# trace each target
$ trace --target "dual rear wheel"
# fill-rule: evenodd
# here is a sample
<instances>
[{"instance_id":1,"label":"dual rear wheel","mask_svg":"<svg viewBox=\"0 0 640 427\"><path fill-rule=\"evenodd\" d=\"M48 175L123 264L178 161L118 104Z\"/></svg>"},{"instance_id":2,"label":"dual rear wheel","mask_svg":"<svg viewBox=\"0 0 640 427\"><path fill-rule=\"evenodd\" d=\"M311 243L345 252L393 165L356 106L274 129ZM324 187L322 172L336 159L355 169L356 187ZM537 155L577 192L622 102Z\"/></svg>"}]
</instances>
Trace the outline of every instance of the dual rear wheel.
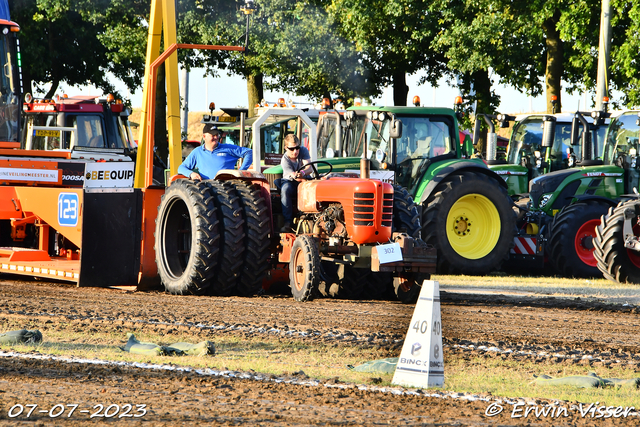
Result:
<instances>
[{"instance_id":1,"label":"dual rear wheel","mask_svg":"<svg viewBox=\"0 0 640 427\"><path fill-rule=\"evenodd\" d=\"M210 180L195 182L183 179L175 181L167 189L161 200L156 221L155 240L156 261L160 278L166 290L174 294L201 294L249 296L260 292L267 267L266 263L269 253L269 214L259 186L237 181L220 181Z\"/></svg>"}]
</instances>

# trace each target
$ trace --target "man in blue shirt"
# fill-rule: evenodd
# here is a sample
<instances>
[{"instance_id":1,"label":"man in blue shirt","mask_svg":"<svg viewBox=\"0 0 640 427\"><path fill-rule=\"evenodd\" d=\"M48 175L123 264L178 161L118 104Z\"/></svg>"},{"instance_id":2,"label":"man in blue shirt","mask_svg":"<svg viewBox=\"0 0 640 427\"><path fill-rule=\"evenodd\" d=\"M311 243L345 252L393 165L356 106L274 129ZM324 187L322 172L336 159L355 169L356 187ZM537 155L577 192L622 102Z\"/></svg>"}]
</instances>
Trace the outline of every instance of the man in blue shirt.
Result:
<instances>
[{"instance_id":1,"label":"man in blue shirt","mask_svg":"<svg viewBox=\"0 0 640 427\"><path fill-rule=\"evenodd\" d=\"M251 166L253 158L253 154L251 149L231 144L221 144L222 132L214 125L210 124L206 124L203 129L203 137L204 143L192 151L178 168L178 173L183 175L193 180L213 179L218 172L223 169L234 169L238 159L243 159L240 169L245 170Z\"/></svg>"}]
</instances>

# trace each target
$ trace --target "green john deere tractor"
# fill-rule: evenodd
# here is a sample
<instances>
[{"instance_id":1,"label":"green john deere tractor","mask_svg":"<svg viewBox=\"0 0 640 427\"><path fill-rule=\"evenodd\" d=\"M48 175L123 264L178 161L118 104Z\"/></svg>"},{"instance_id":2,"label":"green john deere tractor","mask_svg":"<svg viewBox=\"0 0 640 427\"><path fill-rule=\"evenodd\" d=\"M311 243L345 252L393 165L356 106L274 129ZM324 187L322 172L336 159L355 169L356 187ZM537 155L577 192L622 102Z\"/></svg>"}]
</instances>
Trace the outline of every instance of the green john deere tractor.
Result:
<instances>
[{"instance_id":1,"label":"green john deere tractor","mask_svg":"<svg viewBox=\"0 0 640 427\"><path fill-rule=\"evenodd\" d=\"M438 252L438 273L485 274L497 269L508 256L515 232L515 217L505 181L488 167L481 159L471 159L473 148L469 137L461 143L456 112L448 108L408 107L366 107L350 107L344 114L330 113L321 116L318 125L318 157L332 162L334 172L358 173L359 161L363 156L371 160L371 177L395 183L397 200L402 194L407 194L409 203L417 203L418 215L412 219L415 233L421 232L424 241L435 246ZM264 173L279 173L278 168L270 168ZM401 225L409 226L407 220Z\"/></svg>"}]
</instances>

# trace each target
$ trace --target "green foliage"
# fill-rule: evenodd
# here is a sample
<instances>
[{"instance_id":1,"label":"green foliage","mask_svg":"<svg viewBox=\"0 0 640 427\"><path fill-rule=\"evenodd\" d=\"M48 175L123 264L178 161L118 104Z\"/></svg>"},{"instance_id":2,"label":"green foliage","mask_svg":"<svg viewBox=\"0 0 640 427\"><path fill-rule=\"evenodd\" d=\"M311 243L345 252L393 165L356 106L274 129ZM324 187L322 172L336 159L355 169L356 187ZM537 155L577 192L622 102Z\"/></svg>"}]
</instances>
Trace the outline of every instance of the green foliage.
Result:
<instances>
[{"instance_id":1,"label":"green foliage","mask_svg":"<svg viewBox=\"0 0 640 427\"><path fill-rule=\"evenodd\" d=\"M257 10L251 18L248 54L224 51L179 51L179 62L188 68L202 67L213 76L220 70L246 77L254 75L259 86L264 75L264 87L318 99L329 94L337 95L348 105L355 96L376 97L386 85L394 85L402 93L405 75L424 71L422 82L436 85L443 75L460 85L470 105L477 101L479 112L494 112L500 100L492 89L494 84L504 84L534 96L544 93L546 84L559 93L560 79L550 79L547 60L550 38L557 34L559 42L558 72L568 91L592 90L596 83L600 2L596 0L535 0L524 2L499 0L256 0ZM92 84L106 91L114 91L106 76L111 72L132 91L142 86L150 4L151 0L22 0L11 3L12 19L19 23L23 63L23 78L28 89L42 94L50 84L50 96L62 81L70 86ZM245 15L239 10L244 1L202 0L177 0L177 29L179 43L244 45L246 27ZM640 66L636 58L640 47L640 4L631 0L612 0L612 45L609 77L611 88L622 91L624 105L640 104Z\"/></svg>"}]
</instances>

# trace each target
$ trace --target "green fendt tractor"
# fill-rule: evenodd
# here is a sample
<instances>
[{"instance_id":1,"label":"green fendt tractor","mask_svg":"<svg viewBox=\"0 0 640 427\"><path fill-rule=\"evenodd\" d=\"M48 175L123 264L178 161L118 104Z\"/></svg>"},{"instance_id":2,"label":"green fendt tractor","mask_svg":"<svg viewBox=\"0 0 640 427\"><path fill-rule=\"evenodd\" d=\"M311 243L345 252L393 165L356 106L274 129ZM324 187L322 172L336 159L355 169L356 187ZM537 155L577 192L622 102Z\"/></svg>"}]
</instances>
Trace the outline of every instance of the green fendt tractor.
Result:
<instances>
[{"instance_id":1,"label":"green fendt tractor","mask_svg":"<svg viewBox=\"0 0 640 427\"><path fill-rule=\"evenodd\" d=\"M474 132L474 146L479 136L481 120L484 119L488 126L486 160L489 167L504 179L508 187L508 193L515 200L525 197L529 190L529 182L537 177L553 171L565 169L575 166L578 159L582 158L581 146L578 140L572 142L571 131L574 113L557 113L555 114L529 114L514 116L502 114L495 115L479 114L476 120ZM601 154L606 126L608 119L598 125L594 125L594 119L590 116L585 118L589 124L590 137L595 147L594 152ZM497 148L494 121L502 128L508 127L510 121L514 123L505 154L497 155ZM543 132L546 127L553 137L543 147Z\"/></svg>"},{"instance_id":2,"label":"green fendt tractor","mask_svg":"<svg viewBox=\"0 0 640 427\"><path fill-rule=\"evenodd\" d=\"M624 194L629 193L638 185L638 174L634 159L637 152L637 112L625 112L612 115L601 151L591 139L593 127L601 125L608 113L592 112L594 120L591 125L580 113L576 113L572 130L572 140L581 140L582 160L577 161L577 167L551 172L533 179L530 185L529 198L516 204L521 212L518 222L519 229L512 252L510 265L514 265L513 261L531 261L540 268L549 261L558 274L567 277L594 277L601 276L594 253L594 239L596 235L596 227L600 222L600 218L610 207L615 206ZM635 140L629 135L636 133ZM544 146L549 146L549 142L543 142Z\"/></svg>"},{"instance_id":3,"label":"green fendt tractor","mask_svg":"<svg viewBox=\"0 0 640 427\"><path fill-rule=\"evenodd\" d=\"M471 141L468 137L461 143L456 112L449 108L365 106L349 108L344 114L330 113L321 116L318 126L318 158L326 159L332 163L334 171L357 173L360 157L371 159L371 176L395 184L397 197L404 193L410 204L417 203L419 215L412 219L414 224L420 223L423 241L436 246L438 253L438 273L486 274L498 268L508 256L515 232L515 218L505 182L480 159L470 159L473 149ZM275 168L264 173L276 173Z\"/></svg>"}]
</instances>

